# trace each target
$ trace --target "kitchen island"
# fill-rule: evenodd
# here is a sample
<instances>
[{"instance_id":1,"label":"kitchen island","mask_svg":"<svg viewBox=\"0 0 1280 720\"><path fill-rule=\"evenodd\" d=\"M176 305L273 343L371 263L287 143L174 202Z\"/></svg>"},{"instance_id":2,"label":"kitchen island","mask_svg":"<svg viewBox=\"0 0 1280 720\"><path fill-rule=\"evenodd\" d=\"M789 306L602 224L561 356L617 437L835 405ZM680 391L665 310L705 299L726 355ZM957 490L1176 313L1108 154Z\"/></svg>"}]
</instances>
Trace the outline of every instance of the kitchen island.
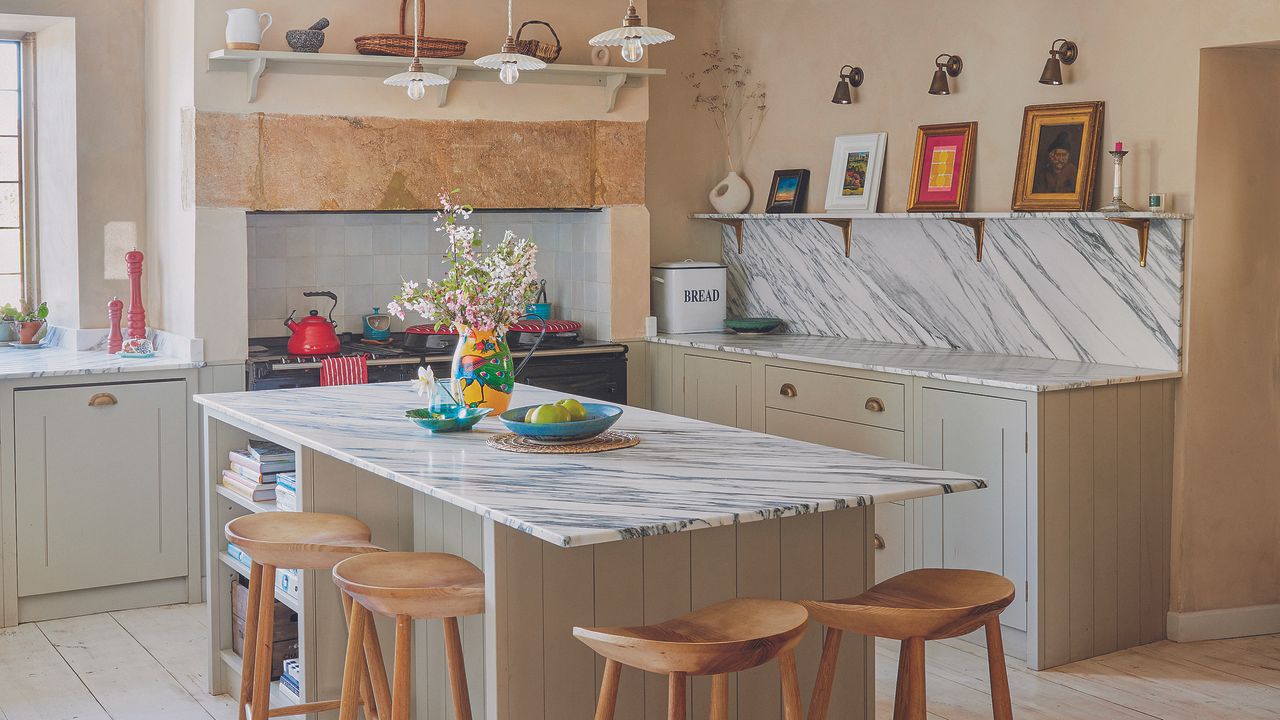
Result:
<instances>
[{"instance_id":1,"label":"kitchen island","mask_svg":"<svg viewBox=\"0 0 1280 720\"><path fill-rule=\"evenodd\" d=\"M347 513L370 525L374 542L389 549L453 552L483 568L486 578L486 614L461 621L475 717L520 720L591 718L601 663L569 634L572 626L652 623L729 597L826 598L854 595L872 583L872 504L985 487L974 477L629 407L615 429L640 435L638 447L592 455L511 454L490 448L485 437L504 430L496 419L486 419L471 433L430 436L403 418L403 411L422 404L406 383L197 396L203 411L211 624L211 692L226 692L237 684L238 658L231 651L230 589L245 569L227 556L221 527L236 514L273 509L221 491L216 482L229 452L253 437L279 442L297 453L298 496L303 510ZM298 601L304 701L337 696L345 640L339 600L329 578L306 571ZM439 625L419 622L415 630L416 718L445 718L447 698ZM842 654L834 717L872 717L873 645L863 638L850 637ZM733 718L780 718L776 666L742 673L733 686ZM666 679L627 671L622 682L618 719L663 717ZM810 632L797 652L805 693L812 684L821 644L818 632ZM520 405L554 401L557 393L520 386L514 400ZM706 713L709 683L697 678L690 693L694 713Z\"/></svg>"}]
</instances>

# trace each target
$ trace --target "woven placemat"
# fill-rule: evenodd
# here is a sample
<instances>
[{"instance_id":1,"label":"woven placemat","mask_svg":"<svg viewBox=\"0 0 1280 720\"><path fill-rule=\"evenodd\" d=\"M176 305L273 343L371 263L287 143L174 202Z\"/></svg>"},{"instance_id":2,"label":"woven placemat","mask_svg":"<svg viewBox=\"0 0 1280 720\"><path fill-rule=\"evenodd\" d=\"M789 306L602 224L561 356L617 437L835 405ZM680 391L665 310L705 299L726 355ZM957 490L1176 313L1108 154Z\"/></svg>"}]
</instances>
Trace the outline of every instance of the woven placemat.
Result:
<instances>
[{"instance_id":1,"label":"woven placemat","mask_svg":"<svg viewBox=\"0 0 1280 720\"><path fill-rule=\"evenodd\" d=\"M534 442L524 437L511 433L507 433L491 436L486 440L489 446L509 452L544 454L581 454L596 453L632 447L641 443L638 436L620 432L609 431L587 441L575 444L557 445L550 445Z\"/></svg>"}]
</instances>

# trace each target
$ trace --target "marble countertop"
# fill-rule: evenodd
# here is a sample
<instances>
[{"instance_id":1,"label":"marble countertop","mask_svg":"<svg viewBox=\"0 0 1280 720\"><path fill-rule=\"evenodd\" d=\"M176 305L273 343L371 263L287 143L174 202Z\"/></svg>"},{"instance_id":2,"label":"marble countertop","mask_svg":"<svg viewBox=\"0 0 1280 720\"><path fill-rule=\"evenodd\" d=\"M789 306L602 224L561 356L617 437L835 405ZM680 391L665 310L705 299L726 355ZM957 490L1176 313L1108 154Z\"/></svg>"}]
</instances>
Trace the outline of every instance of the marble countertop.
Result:
<instances>
[{"instance_id":1,"label":"marble countertop","mask_svg":"<svg viewBox=\"0 0 1280 720\"><path fill-rule=\"evenodd\" d=\"M61 346L52 346L35 349L23 349L5 346L0 348L0 381L20 380L44 377L115 373L138 371L162 371L197 368L204 364L162 355L146 359L123 359L99 350L80 351Z\"/></svg>"},{"instance_id":2,"label":"marble countertop","mask_svg":"<svg viewBox=\"0 0 1280 720\"><path fill-rule=\"evenodd\" d=\"M839 338L782 334L755 336L724 333L693 333L689 334L663 334L647 339L652 342L854 369L905 375L1010 389L1038 392L1181 377L1181 371L1154 369L1029 357L999 355Z\"/></svg>"},{"instance_id":3,"label":"marble countertop","mask_svg":"<svg viewBox=\"0 0 1280 720\"><path fill-rule=\"evenodd\" d=\"M506 430L496 418L486 418L471 432L432 436L402 417L405 410L423 405L407 382L357 386L305 388L195 396L195 400L216 417L267 439L312 449L562 547L569 547L873 504L986 487L979 478L629 407L614 429L639 435L642 443L632 448L588 455L519 454L492 449L485 438ZM555 401L564 394L519 385L512 406Z\"/></svg>"}]
</instances>

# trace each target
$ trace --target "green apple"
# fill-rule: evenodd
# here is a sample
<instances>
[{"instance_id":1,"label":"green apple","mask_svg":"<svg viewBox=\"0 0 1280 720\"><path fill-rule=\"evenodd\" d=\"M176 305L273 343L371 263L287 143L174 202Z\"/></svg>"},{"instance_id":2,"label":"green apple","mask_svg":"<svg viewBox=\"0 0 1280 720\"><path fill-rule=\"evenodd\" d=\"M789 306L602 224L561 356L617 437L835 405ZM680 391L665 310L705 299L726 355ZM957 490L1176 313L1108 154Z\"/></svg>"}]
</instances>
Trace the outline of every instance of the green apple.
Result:
<instances>
[{"instance_id":1,"label":"green apple","mask_svg":"<svg viewBox=\"0 0 1280 720\"><path fill-rule=\"evenodd\" d=\"M569 420L569 414L567 410L557 405L544 404L539 406L532 411L528 421L534 424L551 424L565 422Z\"/></svg>"},{"instance_id":2,"label":"green apple","mask_svg":"<svg viewBox=\"0 0 1280 720\"><path fill-rule=\"evenodd\" d=\"M571 398L567 398L558 401L556 404L566 410L569 415L569 420L574 421L579 421L587 419L587 411L580 401Z\"/></svg>"}]
</instances>

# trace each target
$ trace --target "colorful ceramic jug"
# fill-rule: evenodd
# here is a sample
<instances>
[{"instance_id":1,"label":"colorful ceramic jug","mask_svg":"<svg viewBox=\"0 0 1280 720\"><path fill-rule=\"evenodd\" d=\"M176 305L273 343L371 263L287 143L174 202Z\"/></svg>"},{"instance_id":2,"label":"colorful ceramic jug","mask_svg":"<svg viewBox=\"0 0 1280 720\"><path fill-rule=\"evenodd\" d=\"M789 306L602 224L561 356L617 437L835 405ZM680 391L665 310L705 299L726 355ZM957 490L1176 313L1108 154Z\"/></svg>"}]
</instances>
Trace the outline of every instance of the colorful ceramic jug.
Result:
<instances>
[{"instance_id":1,"label":"colorful ceramic jug","mask_svg":"<svg viewBox=\"0 0 1280 720\"><path fill-rule=\"evenodd\" d=\"M534 354L545 331L545 323L543 332L518 367L514 366L506 336L492 331L474 331L466 327L458 327L459 337L452 363L452 391L458 402L471 407L492 408L495 415L509 409L516 378Z\"/></svg>"}]
</instances>

